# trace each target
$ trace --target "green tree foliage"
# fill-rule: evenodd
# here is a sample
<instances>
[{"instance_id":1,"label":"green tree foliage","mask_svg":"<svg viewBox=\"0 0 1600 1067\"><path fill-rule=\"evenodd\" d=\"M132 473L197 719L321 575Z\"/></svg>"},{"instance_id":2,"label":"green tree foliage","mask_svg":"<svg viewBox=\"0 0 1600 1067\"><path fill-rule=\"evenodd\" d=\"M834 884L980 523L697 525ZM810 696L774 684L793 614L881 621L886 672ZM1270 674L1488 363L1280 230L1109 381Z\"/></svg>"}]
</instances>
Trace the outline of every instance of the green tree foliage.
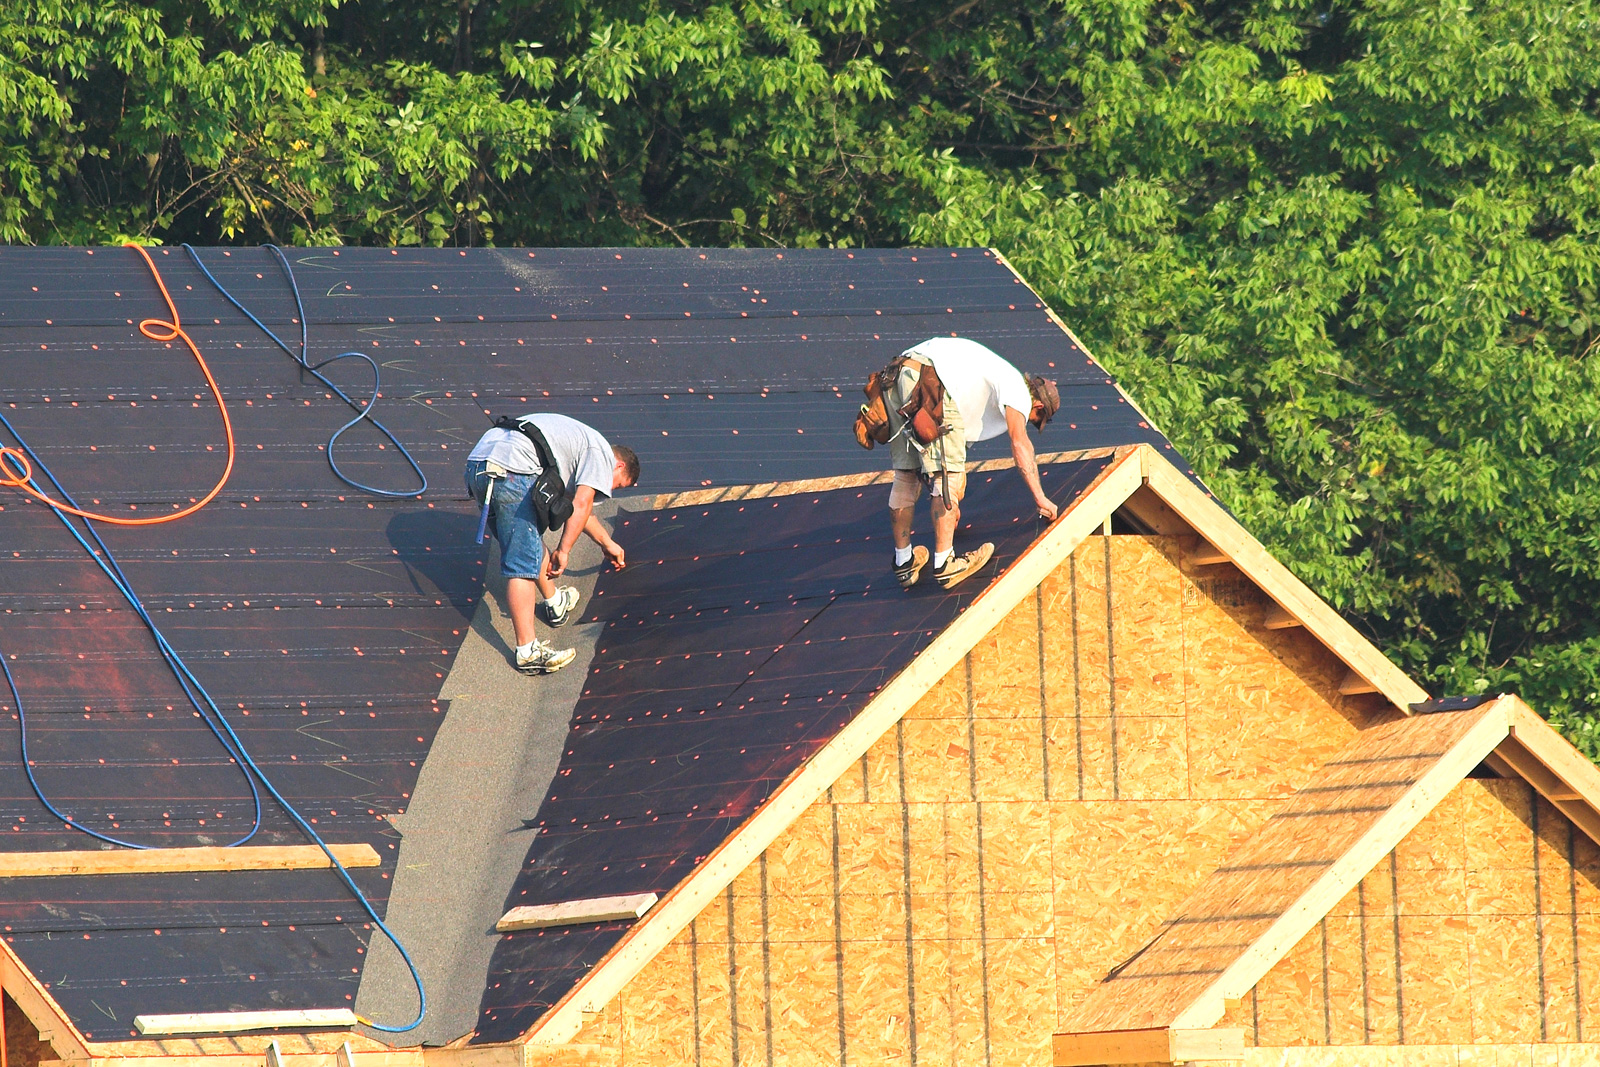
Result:
<instances>
[{"instance_id":1,"label":"green tree foliage","mask_svg":"<svg viewBox=\"0 0 1600 1067\"><path fill-rule=\"evenodd\" d=\"M1600 754L1600 454L1600 278L1600 13L1594 0L1520 0L1480 7L1458 0L952 0L917 4L884 0L344 0L37 0L0 11L0 238L17 243L164 240L483 244L993 244L1007 252L1136 395L1231 508L1312 585L1439 692L1520 689L1592 754Z\"/></svg>"}]
</instances>

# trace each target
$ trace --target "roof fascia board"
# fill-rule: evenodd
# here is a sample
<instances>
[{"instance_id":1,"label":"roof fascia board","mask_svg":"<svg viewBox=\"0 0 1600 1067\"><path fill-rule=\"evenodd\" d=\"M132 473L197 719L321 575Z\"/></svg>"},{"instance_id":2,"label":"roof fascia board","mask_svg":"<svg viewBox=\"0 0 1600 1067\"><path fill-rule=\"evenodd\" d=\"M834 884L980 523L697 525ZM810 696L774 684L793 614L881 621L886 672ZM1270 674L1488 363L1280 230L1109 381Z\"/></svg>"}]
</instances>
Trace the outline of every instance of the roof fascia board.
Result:
<instances>
[{"instance_id":1,"label":"roof fascia board","mask_svg":"<svg viewBox=\"0 0 1600 1067\"><path fill-rule=\"evenodd\" d=\"M1142 467L1136 449L1126 448L1033 545L897 676L836 736L779 786L772 796L694 871L674 888L583 978L524 1035L523 1041L545 1045L566 1044L581 1030L585 1015L599 1011L752 861L817 800L848 766L852 765L1005 616L1112 514L1142 483Z\"/></svg>"},{"instance_id":2,"label":"roof fascia board","mask_svg":"<svg viewBox=\"0 0 1600 1067\"><path fill-rule=\"evenodd\" d=\"M0 941L0 985L24 1013L39 1032L41 1040L47 1042L62 1060L74 1064L81 1064L90 1059L88 1042L72 1023L67 1015L28 969L8 944Z\"/></svg>"},{"instance_id":3,"label":"roof fascia board","mask_svg":"<svg viewBox=\"0 0 1600 1067\"><path fill-rule=\"evenodd\" d=\"M1242 998L1364 877L1486 757L1510 735L1513 707L1521 703L1513 697L1502 697L1484 713L1484 717L1431 767L1342 855L1277 920L1209 984L1205 990L1175 1013L1170 1025L1175 1029L1204 1029L1212 1026L1225 1015L1226 1000Z\"/></svg>"},{"instance_id":4,"label":"roof fascia board","mask_svg":"<svg viewBox=\"0 0 1600 1067\"><path fill-rule=\"evenodd\" d=\"M1428 699L1428 694L1339 614L1280 563L1216 502L1207 496L1152 447L1140 445L1146 485L1214 547L1361 678L1371 684L1402 713L1410 714L1410 704Z\"/></svg>"},{"instance_id":5,"label":"roof fascia board","mask_svg":"<svg viewBox=\"0 0 1600 1067\"><path fill-rule=\"evenodd\" d=\"M1518 698L1501 698L1510 701L1510 735L1494 752L1498 756L1595 842L1600 845L1600 770Z\"/></svg>"}]
</instances>

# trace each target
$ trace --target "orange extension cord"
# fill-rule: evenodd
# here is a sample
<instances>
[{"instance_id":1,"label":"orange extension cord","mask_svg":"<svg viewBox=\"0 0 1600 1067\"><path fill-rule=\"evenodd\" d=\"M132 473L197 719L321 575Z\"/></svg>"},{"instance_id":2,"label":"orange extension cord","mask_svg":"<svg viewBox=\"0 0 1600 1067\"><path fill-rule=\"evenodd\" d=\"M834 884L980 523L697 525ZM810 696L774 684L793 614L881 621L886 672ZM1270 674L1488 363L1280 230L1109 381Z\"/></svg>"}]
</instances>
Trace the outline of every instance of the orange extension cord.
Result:
<instances>
[{"instance_id":1,"label":"orange extension cord","mask_svg":"<svg viewBox=\"0 0 1600 1067\"><path fill-rule=\"evenodd\" d=\"M227 451L226 464L220 478L205 496L183 509L154 517L126 518L80 510L55 500L37 490L30 484L32 477L31 464L24 452L17 448L0 446L0 486L16 488L57 511L87 519L124 526L148 526L178 520L199 511L219 494L231 476L236 456L236 445L230 418L217 382L196 343L182 327L175 304L155 264L143 247L130 243L124 246L136 250L149 268L171 314L170 322L152 318L141 320L138 325L141 333L149 339L164 342L180 339L186 344L200 368L216 401L225 431Z\"/></svg>"}]
</instances>

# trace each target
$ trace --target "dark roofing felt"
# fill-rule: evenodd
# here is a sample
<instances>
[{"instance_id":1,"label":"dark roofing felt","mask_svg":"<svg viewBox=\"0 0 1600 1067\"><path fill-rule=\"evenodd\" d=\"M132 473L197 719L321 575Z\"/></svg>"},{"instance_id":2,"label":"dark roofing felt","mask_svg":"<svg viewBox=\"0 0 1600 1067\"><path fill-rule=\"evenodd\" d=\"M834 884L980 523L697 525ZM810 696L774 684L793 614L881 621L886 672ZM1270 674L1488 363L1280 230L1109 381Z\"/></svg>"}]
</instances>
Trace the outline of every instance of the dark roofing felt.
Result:
<instances>
[{"instance_id":1,"label":"dark roofing felt","mask_svg":"<svg viewBox=\"0 0 1600 1067\"><path fill-rule=\"evenodd\" d=\"M1052 451L1161 440L994 254L984 251L324 250L293 252L317 356L357 347L383 364L382 418L424 466L433 487L423 501L378 499L350 489L330 474L321 445L348 415L218 296L178 250L154 256L224 389L241 449L233 480L211 507L181 522L144 530L101 528L142 597L271 774L332 841L373 843L386 865L355 876L382 907L394 881L400 835L382 816L405 809L450 705L438 698L482 593L484 551L471 544L475 513L459 486L462 460L493 414L546 408L578 415L642 455L648 492L878 470L886 455L858 450L848 432L864 373L926 336L959 332L1061 382L1064 409L1039 442ZM594 659L551 793L524 797L533 827L520 871L488 876L477 892L517 904L673 884L980 590L907 597L887 587L881 489L768 501L761 512L733 504L618 517L635 568L603 576L584 616ZM5 490L0 504L0 645L29 709L31 753L45 790L76 819L155 844L224 843L250 824L244 782L183 700L136 619L47 510ZM372 935L325 871L33 880L0 885L5 938L91 1040L127 1038L136 1013L353 1004ZM132 323L165 310L136 253L115 249L0 249L0 405L73 492L106 508L167 508L209 486L221 465L217 417L188 354L140 337ZM515 1037L617 938L619 927L489 939L487 977L454 972L436 996L444 1018L489 1040ZM989 536L1012 558L1036 532L1015 475L975 478L964 537ZM0 763L0 827L16 851L89 847L40 808L14 758ZM294 308L277 265L261 250L202 250L219 277L270 323L287 329ZM375 433L349 433L341 461L361 481L408 489L410 473ZM1063 501L1093 476L1094 463L1054 468L1048 483ZM262 842L300 840L269 803ZM357 393L367 385L348 360L333 375ZM655 751L673 755L672 773L649 770ZM566 695L543 714L560 718L575 697ZM404 1012L398 992L378 1006Z\"/></svg>"}]
</instances>

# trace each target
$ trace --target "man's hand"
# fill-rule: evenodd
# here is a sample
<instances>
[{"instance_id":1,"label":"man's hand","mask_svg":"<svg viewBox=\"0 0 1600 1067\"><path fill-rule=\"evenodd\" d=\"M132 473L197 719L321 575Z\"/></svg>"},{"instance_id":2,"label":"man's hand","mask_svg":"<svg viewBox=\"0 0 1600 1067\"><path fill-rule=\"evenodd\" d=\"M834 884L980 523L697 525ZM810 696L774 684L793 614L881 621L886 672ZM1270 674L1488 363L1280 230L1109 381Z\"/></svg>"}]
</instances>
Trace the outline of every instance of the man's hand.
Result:
<instances>
[{"instance_id":1,"label":"man's hand","mask_svg":"<svg viewBox=\"0 0 1600 1067\"><path fill-rule=\"evenodd\" d=\"M621 546L613 540L601 545L602 550L616 570L625 569L626 565L625 553Z\"/></svg>"},{"instance_id":2,"label":"man's hand","mask_svg":"<svg viewBox=\"0 0 1600 1067\"><path fill-rule=\"evenodd\" d=\"M564 547L558 547L549 551L548 575L552 578L562 576L568 561L568 549Z\"/></svg>"},{"instance_id":3,"label":"man's hand","mask_svg":"<svg viewBox=\"0 0 1600 1067\"><path fill-rule=\"evenodd\" d=\"M1040 482L1032 444L1027 435L1028 418L1022 413L1007 407L1005 412L1014 461L1017 470L1034 497L1038 516L1048 521L1054 521L1058 514L1058 508L1044 493Z\"/></svg>"}]
</instances>

